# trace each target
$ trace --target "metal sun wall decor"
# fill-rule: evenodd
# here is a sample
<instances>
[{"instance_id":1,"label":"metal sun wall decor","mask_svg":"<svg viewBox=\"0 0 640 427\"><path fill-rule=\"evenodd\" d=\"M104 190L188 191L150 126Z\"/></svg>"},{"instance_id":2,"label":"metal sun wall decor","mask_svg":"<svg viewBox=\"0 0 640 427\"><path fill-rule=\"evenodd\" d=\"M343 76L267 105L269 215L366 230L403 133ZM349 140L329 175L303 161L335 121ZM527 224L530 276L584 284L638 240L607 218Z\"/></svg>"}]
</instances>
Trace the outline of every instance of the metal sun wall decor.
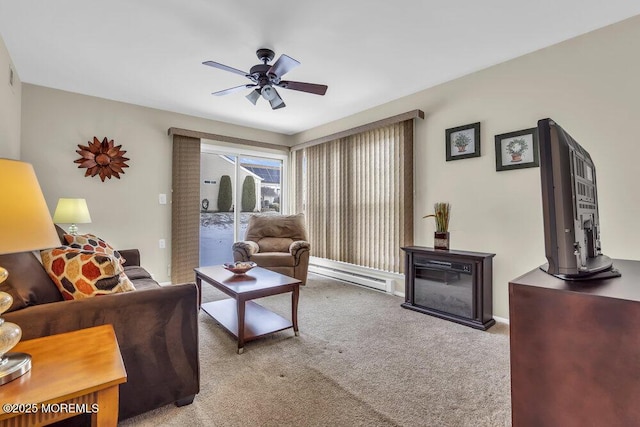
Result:
<instances>
[{"instance_id":1,"label":"metal sun wall decor","mask_svg":"<svg viewBox=\"0 0 640 427\"><path fill-rule=\"evenodd\" d=\"M103 183L106 178L111 179L112 175L116 178L120 179L120 175L125 173L123 168L129 167L125 162L131 159L124 157L125 151L121 149L122 145L114 146L114 140L109 140L105 137L101 142L94 136L93 141L89 141L87 146L78 144L79 149L75 151L82 157L73 162L79 164L77 168L86 168L85 177L98 175Z\"/></svg>"}]
</instances>

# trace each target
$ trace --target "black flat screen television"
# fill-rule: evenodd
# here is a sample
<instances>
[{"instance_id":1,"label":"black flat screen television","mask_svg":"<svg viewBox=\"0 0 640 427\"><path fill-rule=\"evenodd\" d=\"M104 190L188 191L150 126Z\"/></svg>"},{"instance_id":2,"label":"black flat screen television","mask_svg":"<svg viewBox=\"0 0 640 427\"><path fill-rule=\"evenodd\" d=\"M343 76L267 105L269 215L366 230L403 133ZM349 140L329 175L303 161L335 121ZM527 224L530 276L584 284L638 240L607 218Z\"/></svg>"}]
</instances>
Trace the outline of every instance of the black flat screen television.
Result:
<instances>
[{"instance_id":1,"label":"black flat screen television","mask_svg":"<svg viewBox=\"0 0 640 427\"><path fill-rule=\"evenodd\" d=\"M601 252L600 231L596 169L593 161L588 152L554 121L547 118L539 121L537 129L540 149L540 165L545 245L545 253L548 263L540 267L543 271L565 280L586 280L599 278L619 277L620 273L613 268L612 260Z\"/></svg>"}]
</instances>

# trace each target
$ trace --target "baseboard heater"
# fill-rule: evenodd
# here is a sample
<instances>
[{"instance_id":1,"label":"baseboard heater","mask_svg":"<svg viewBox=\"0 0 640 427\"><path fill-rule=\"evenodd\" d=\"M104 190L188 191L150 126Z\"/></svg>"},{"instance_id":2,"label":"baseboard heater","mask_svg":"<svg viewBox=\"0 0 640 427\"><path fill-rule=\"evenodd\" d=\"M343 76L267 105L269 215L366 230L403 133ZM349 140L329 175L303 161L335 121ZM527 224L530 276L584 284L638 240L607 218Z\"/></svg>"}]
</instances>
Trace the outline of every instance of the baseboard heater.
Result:
<instances>
[{"instance_id":1,"label":"baseboard heater","mask_svg":"<svg viewBox=\"0 0 640 427\"><path fill-rule=\"evenodd\" d=\"M394 279L390 278L375 277L375 271L359 266L322 259L315 259L311 258L309 266L309 271L316 274L349 282L368 287L387 292L392 293L394 289Z\"/></svg>"}]
</instances>

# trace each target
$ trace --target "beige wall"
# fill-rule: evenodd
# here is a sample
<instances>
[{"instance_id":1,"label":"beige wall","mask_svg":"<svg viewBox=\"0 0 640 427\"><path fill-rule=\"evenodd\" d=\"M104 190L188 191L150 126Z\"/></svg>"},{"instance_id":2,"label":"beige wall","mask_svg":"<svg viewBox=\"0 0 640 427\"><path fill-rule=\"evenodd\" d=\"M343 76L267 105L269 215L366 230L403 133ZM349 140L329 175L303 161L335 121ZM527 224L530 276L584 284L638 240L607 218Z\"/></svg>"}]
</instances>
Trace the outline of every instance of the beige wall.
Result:
<instances>
[{"instance_id":1,"label":"beige wall","mask_svg":"<svg viewBox=\"0 0 640 427\"><path fill-rule=\"evenodd\" d=\"M590 152L597 167L603 250L609 256L628 259L640 259L640 229L636 226L640 213L640 201L635 184L639 179L640 134L637 130L640 107L640 57L635 53L634 42L640 39L640 16L375 108L294 136L296 144L302 142L413 109L422 109L426 115L425 120L417 120L415 139L415 241L416 245L433 246L434 222L421 217L432 212L434 202L447 201L453 205L450 228L452 249L497 253L494 259L494 315L508 318L508 281L545 262L539 168L495 172L494 135L534 127L538 119L549 117L554 119ZM445 129L481 121L481 157L445 162Z\"/></svg>"},{"instance_id":2,"label":"beige wall","mask_svg":"<svg viewBox=\"0 0 640 427\"><path fill-rule=\"evenodd\" d=\"M22 85L2 38L0 36L0 157L16 159L20 159L21 97ZM10 70L13 70L13 85L9 85L10 77Z\"/></svg>"},{"instance_id":3,"label":"beige wall","mask_svg":"<svg viewBox=\"0 0 640 427\"><path fill-rule=\"evenodd\" d=\"M26 84L24 83L22 105L22 159L33 164L49 207L52 212L59 197L79 197L87 199L93 223L79 226L81 232L93 232L119 248L140 248L142 263L160 282L169 281L171 209L170 204L160 205L157 197L163 192L171 201L171 140L167 133L168 128L177 127L285 145L287 136L143 107ZM102 181L97 177L84 177L84 170L78 169L73 161L79 157L75 151L78 144L85 144L94 137L112 139L126 151L129 167L121 178ZM167 240L167 249L159 249L158 241L161 237Z\"/></svg>"}]
</instances>

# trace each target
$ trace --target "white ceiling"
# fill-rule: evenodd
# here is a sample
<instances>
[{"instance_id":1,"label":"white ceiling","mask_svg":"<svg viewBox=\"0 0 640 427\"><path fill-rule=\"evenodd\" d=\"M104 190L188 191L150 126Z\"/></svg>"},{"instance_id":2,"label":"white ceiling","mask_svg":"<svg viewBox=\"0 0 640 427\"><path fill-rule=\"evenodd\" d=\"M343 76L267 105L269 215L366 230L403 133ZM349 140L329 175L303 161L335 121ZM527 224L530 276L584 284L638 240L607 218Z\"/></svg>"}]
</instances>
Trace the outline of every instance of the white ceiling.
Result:
<instances>
[{"instance_id":1,"label":"white ceiling","mask_svg":"<svg viewBox=\"0 0 640 427\"><path fill-rule=\"evenodd\" d=\"M22 81L24 82L288 134L296 133L326 123L556 43L640 13L640 2L625 0L416 0L374 1L358 0L292 1L222 0L0 0L0 32ZM295 58L303 64L286 75L286 79L329 85L325 97L283 89L278 90L288 107L273 111L263 98L256 107L243 97L249 90L218 98L210 93L250 82L241 76L202 65L208 59L246 71L259 62L254 51L263 46Z\"/></svg>"}]
</instances>

